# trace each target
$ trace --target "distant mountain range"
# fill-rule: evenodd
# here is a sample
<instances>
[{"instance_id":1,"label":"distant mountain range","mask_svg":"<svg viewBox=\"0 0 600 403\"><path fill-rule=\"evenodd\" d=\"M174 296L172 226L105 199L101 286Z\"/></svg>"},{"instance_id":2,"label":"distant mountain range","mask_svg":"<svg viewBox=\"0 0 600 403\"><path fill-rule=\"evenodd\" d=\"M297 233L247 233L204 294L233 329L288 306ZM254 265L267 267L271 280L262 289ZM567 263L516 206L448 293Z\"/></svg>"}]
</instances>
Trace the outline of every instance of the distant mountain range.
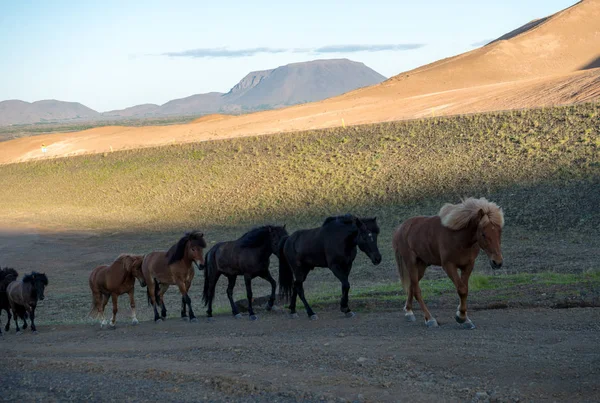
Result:
<instances>
[{"instance_id":1,"label":"distant mountain range","mask_svg":"<svg viewBox=\"0 0 600 403\"><path fill-rule=\"evenodd\" d=\"M214 92L194 95L184 98L172 100L162 105L146 104L100 113L79 103L54 100L46 100L30 103L18 100L9 100L0 102L0 125L5 125L75 121L89 121L93 120L194 115L213 113L234 113L270 109L296 104L321 100L385 81L385 77L361 63L345 59L328 59L290 64L269 70L251 72L246 76L227 93Z\"/></svg>"}]
</instances>

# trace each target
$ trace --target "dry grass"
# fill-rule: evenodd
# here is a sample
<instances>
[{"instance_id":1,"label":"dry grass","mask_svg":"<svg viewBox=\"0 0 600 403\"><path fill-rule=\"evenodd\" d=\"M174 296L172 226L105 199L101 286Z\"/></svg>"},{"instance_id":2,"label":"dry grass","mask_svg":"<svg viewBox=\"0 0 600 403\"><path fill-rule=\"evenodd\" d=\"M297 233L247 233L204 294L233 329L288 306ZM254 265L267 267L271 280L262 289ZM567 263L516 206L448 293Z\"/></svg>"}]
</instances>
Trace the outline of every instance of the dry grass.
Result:
<instances>
[{"instance_id":1,"label":"dry grass","mask_svg":"<svg viewBox=\"0 0 600 403\"><path fill-rule=\"evenodd\" d=\"M572 227L584 218L586 227L597 226L600 220L596 209L580 201L598 202L597 186L600 176L600 103L565 107L401 122L192 144L0 166L0 188L9 190L2 195L1 212L4 220L26 221L52 227L106 229L141 228L161 230L176 227L241 224L267 220L291 219L296 222L350 210L396 217L412 213L414 204L431 199L433 212L440 201L456 201L461 195L492 196L504 204L510 222L534 225L536 213L540 221ZM572 206L582 207L574 213Z\"/></svg>"}]
</instances>

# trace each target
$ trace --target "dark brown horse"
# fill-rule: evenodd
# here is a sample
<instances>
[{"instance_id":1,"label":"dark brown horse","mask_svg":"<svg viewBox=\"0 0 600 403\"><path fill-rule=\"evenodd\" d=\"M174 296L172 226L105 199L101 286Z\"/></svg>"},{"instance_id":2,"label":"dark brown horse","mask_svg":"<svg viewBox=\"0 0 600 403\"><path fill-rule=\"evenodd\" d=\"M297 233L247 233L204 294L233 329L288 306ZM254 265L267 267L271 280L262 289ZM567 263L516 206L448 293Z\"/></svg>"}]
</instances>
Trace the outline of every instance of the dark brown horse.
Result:
<instances>
[{"instance_id":1,"label":"dark brown horse","mask_svg":"<svg viewBox=\"0 0 600 403\"><path fill-rule=\"evenodd\" d=\"M10 321L12 316L9 302L8 297L6 291L7 285L18 278L18 272L12 268L7 268L0 269L0 316L2 310L5 310L8 316L8 320L4 330L8 332L10 328ZM2 334L1 329L0 334Z\"/></svg>"},{"instance_id":2,"label":"dark brown horse","mask_svg":"<svg viewBox=\"0 0 600 403\"><path fill-rule=\"evenodd\" d=\"M215 288L219 278L223 273L228 279L227 295L229 299L233 315L237 318L242 317L233 299L233 291L238 275L244 275L248 302L249 320L257 320L252 305L252 292L251 283L252 279L258 276L268 281L271 286L271 295L267 303L267 310L271 310L275 301L276 283L269 271L270 258L272 254L279 256L279 244L282 239L288 236L285 226L276 226L266 225L251 230L246 233L236 240L217 243L206 253L206 263L204 269L205 276L203 298L204 304L208 305L207 316L212 318L212 305L215 294Z\"/></svg>"},{"instance_id":3,"label":"dark brown horse","mask_svg":"<svg viewBox=\"0 0 600 403\"><path fill-rule=\"evenodd\" d=\"M197 321L191 306L191 300L188 294L194 277L193 261L197 261L202 266L204 262L203 250L207 245L203 233L197 231L193 231L186 234L167 251L157 251L146 254L143 261L142 270L147 287L149 304L153 306L156 322L166 318L166 309L163 297L170 285L177 285L182 296L182 306L181 315L182 319L187 320L186 305L189 309L189 321ZM161 304L161 316L159 316L157 308L158 300Z\"/></svg>"},{"instance_id":4,"label":"dark brown horse","mask_svg":"<svg viewBox=\"0 0 600 403\"><path fill-rule=\"evenodd\" d=\"M290 297L290 317L297 317L296 308L296 300L298 295L304 305L308 316L312 320L317 319L317 315L313 311L305 298L303 284L309 272L316 267L328 267L340 281L342 286L342 295L340 303L340 309L348 318L355 315L349 307L349 292L350 288L349 275L354 261L357 255L357 247L368 256L373 264L377 265L381 263L382 257L378 249L377 240L380 230L375 217L369 218L360 218L350 214L340 216L328 217L320 227L309 229L298 230L280 243L280 265L279 272L280 294L282 298Z\"/></svg>"},{"instance_id":5,"label":"dark brown horse","mask_svg":"<svg viewBox=\"0 0 600 403\"><path fill-rule=\"evenodd\" d=\"M38 300L45 300L44 292L45 288L48 284L47 276L43 273L34 272L24 276L22 280L17 280L8 284L6 291L16 327L16 332L20 333L20 328L17 320L19 316L24 321L23 330L27 327L26 317L28 316L31 322L31 331L37 333L36 327L34 322L35 318L35 311L37 306Z\"/></svg>"},{"instance_id":6,"label":"dark brown horse","mask_svg":"<svg viewBox=\"0 0 600 403\"><path fill-rule=\"evenodd\" d=\"M432 316L424 302L419 285L427 267L431 265L441 266L455 285L460 299L460 303L454 319L466 329L476 328L467 315L468 281L481 248L485 251L494 270L502 267L501 237L504 220L503 210L494 203L489 202L484 198L477 199L469 198L456 205L446 204L440 209L438 216L420 216L409 218L398 227L393 236L393 245L399 274L408 299L404 308L406 321L415 321L415 316L412 310L413 297L416 298L425 315L425 322L428 327L438 327L437 321Z\"/></svg>"},{"instance_id":7,"label":"dark brown horse","mask_svg":"<svg viewBox=\"0 0 600 403\"><path fill-rule=\"evenodd\" d=\"M116 319L116 315L118 311L118 297L125 293L129 293L132 321L133 326L139 323L136 317L134 293L136 277L143 288L146 285L141 268L144 256L142 255L121 254L109 265L101 265L92 270L89 276L89 285L92 292L93 304L89 316L95 319L102 319L101 328L107 325L106 318L104 314L104 310L109 298L112 296L113 312L110 324L111 329L115 327Z\"/></svg>"}]
</instances>

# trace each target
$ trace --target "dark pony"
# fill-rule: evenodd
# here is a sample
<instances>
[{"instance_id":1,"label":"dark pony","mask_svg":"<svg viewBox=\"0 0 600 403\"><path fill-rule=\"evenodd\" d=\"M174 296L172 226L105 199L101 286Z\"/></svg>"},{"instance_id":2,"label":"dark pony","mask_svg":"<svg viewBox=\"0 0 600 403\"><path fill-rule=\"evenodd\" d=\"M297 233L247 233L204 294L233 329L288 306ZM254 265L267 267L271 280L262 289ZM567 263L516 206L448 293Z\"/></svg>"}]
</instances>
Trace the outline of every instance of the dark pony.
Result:
<instances>
[{"instance_id":1,"label":"dark pony","mask_svg":"<svg viewBox=\"0 0 600 403\"><path fill-rule=\"evenodd\" d=\"M18 277L18 273L15 269L7 267L0 269L0 316L2 310L6 311L8 318L7 323L5 327L5 331L9 332L10 326L10 321L12 317L6 289L9 283L16 280ZM2 333L0 329L0 334Z\"/></svg>"},{"instance_id":2,"label":"dark pony","mask_svg":"<svg viewBox=\"0 0 600 403\"><path fill-rule=\"evenodd\" d=\"M309 305L304 295L303 283L306 279L308 273L316 267L328 267L340 281L342 285L341 311L348 317L355 316L348 305L348 295L350 287L348 277L357 254L357 247L367 255L374 265L378 265L382 259L377 244L377 238L380 231L375 218L360 218L350 214L345 215L328 217L320 227L296 231L280 244L280 262L279 273L280 295L283 299L291 298L289 307L291 317L297 317L296 310L296 299L298 295L305 306L308 316L312 319L318 319L316 315Z\"/></svg>"},{"instance_id":3,"label":"dark pony","mask_svg":"<svg viewBox=\"0 0 600 403\"><path fill-rule=\"evenodd\" d=\"M49 282L46 274L33 271L29 274L24 276L21 281L14 281L8 284L6 291L16 327L16 333L20 332L19 325L17 319L19 316L23 321L23 330L27 327L26 317L28 316L31 322L31 328L32 332L36 332L36 327L34 322L35 318L35 311L38 302L45 299L44 291Z\"/></svg>"},{"instance_id":4,"label":"dark pony","mask_svg":"<svg viewBox=\"0 0 600 403\"><path fill-rule=\"evenodd\" d=\"M233 299L233 291L238 275L243 275L245 280L250 320L257 319L252 306L252 292L251 283L252 279L258 276L268 281L271 285L271 294L266 309L271 310L274 304L277 284L269 272L270 256L274 254L279 257L279 246L282 239L288 236L285 226L278 226L266 225L249 231L236 240L217 243L210 249L206 255L204 270L205 277L203 297L204 305L208 305L207 316L212 318L212 305L215 295L216 284L222 273L228 278L227 294L234 317L238 318L242 317Z\"/></svg>"},{"instance_id":5,"label":"dark pony","mask_svg":"<svg viewBox=\"0 0 600 403\"><path fill-rule=\"evenodd\" d=\"M192 265L195 260L200 266L204 264L203 250L207 245L202 232L192 231L187 233L166 251L157 251L146 254L142 264L142 272L147 288L149 304L153 306L156 322L166 318L166 308L164 302L164 295L170 285L177 285L182 296L181 318L188 321L186 307L189 307L189 321L197 321L191 306L191 299L188 294L194 277L194 270ZM157 306L159 302L161 306L161 316L159 316Z\"/></svg>"}]
</instances>

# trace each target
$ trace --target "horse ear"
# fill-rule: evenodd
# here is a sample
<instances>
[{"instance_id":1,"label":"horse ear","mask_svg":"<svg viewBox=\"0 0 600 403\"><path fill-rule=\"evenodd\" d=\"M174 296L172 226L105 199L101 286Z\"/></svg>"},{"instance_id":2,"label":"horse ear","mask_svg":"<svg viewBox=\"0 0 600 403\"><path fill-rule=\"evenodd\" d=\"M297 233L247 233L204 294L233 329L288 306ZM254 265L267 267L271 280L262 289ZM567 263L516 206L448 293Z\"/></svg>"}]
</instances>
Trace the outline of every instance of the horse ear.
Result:
<instances>
[{"instance_id":1,"label":"horse ear","mask_svg":"<svg viewBox=\"0 0 600 403\"><path fill-rule=\"evenodd\" d=\"M283 228L285 231L286 227L286 223L284 223Z\"/></svg>"}]
</instances>

